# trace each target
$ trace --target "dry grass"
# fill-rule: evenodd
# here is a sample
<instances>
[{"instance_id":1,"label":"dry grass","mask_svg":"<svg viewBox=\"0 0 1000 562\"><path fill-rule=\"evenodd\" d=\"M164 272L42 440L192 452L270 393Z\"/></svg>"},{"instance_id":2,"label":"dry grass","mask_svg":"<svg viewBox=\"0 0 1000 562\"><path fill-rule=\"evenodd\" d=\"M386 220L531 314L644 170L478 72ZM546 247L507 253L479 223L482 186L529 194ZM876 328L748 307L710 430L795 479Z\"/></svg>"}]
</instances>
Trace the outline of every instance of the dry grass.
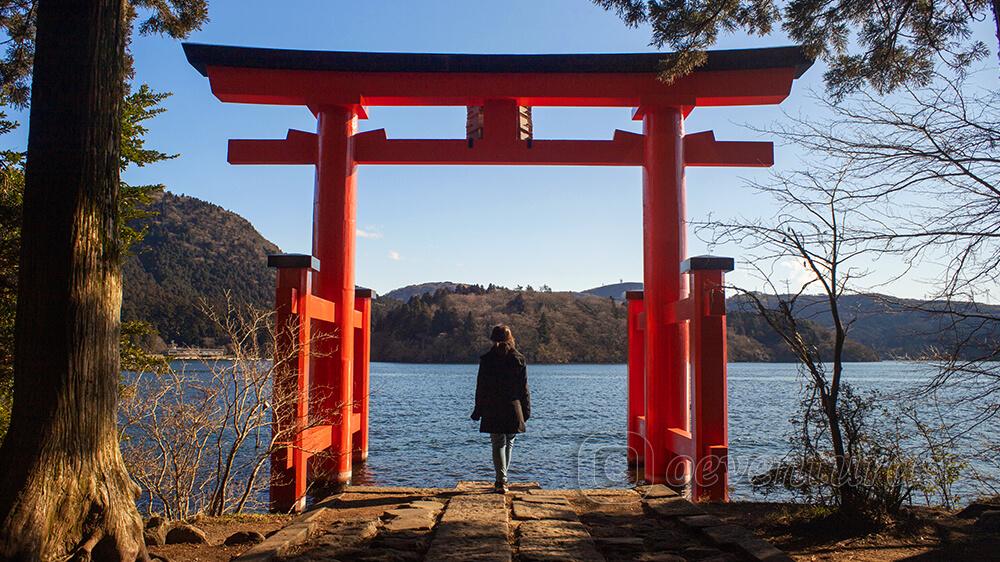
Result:
<instances>
[{"instance_id":1,"label":"dry grass","mask_svg":"<svg viewBox=\"0 0 1000 562\"><path fill-rule=\"evenodd\" d=\"M878 528L846 520L828 508L798 504L743 502L734 502L729 504L705 504L705 509L723 519L754 529L757 535L771 542L798 560L819 561L848 560L865 562L906 561L961 561L996 560L1000 549L1000 536L979 531L973 527L974 519L957 518L953 512L932 508L909 508L899 517Z\"/></svg>"}]
</instances>

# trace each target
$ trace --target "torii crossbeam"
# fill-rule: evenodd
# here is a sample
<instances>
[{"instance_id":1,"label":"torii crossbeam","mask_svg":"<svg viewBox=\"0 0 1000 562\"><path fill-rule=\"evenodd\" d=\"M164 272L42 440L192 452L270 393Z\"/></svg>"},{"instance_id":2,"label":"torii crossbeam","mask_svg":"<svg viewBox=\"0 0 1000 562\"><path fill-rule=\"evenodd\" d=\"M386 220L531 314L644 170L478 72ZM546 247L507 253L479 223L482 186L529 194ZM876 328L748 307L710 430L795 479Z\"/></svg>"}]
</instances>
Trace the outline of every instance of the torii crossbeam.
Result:
<instances>
[{"instance_id":1,"label":"torii crossbeam","mask_svg":"<svg viewBox=\"0 0 1000 562\"><path fill-rule=\"evenodd\" d=\"M188 61L210 81L213 94L223 102L305 106L318 118L317 133L290 130L283 140L230 140L229 163L314 165L316 176L312 256L273 257L272 264L279 268L278 318L299 317L300 341L306 342L311 324L337 326L339 340L329 354L311 358L300 349L300 360L282 373L275 385L298 390L298 408L278 414L279 420L301 428L272 459L271 508L284 511L303 507L308 464L315 476L342 483L351 480L352 462L367 458L368 300L355 292L356 166L361 165L514 165L643 166L644 292L629 294L628 460L643 464L645 480L689 486L694 499L727 499L727 426L724 273L733 267L731 258L686 257L684 169L688 166L772 166L772 143L716 141L711 131L685 135L682 121L697 106L743 106L781 103L789 94L793 81L813 64L800 47L710 51L705 65L669 84L657 78L663 54L469 55L300 51L184 44ZM643 134L614 131L609 140L534 140L524 127L525 109L535 106L635 107L634 119L643 121ZM357 120L366 118L371 106L445 106L474 107L482 122L465 139L391 139L383 129L357 132ZM311 413L307 401L315 388L331 389ZM305 423L318 416L320 425Z\"/></svg>"}]
</instances>

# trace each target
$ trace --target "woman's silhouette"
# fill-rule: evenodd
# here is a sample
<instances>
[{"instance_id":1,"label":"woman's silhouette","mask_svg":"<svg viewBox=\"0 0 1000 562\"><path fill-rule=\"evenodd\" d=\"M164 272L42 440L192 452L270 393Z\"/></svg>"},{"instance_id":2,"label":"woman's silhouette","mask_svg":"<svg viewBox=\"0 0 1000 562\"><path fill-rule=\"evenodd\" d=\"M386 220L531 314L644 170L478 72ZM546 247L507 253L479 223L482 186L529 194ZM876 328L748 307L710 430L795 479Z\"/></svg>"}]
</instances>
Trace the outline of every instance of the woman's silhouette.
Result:
<instances>
[{"instance_id":1,"label":"woman's silhouette","mask_svg":"<svg viewBox=\"0 0 1000 562\"><path fill-rule=\"evenodd\" d=\"M493 328L490 338L494 343L491 349L481 357L477 381L474 410L471 417L480 422L480 433L490 433L494 468L496 473L495 490L499 493L507 493L507 473L510 463L515 434L525 432L525 422L530 418L530 394L528 390L525 359L516 349L513 336L508 326L500 325Z\"/></svg>"}]
</instances>

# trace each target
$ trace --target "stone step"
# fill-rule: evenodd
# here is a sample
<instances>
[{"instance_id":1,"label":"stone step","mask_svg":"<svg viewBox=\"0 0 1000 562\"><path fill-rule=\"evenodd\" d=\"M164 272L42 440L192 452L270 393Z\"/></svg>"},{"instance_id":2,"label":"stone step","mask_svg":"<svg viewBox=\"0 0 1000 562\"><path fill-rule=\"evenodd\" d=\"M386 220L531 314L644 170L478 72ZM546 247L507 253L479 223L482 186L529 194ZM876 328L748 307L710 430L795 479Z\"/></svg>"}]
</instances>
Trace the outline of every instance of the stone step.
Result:
<instances>
[{"instance_id":1,"label":"stone step","mask_svg":"<svg viewBox=\"0 0 1000 562\"><path fill-rule=\"evenodd\" d=\"M604 558L598 551L588 529L581 523L565 492L542 493L515 494L511 502L511 509L516 527L516 545L515 554L517 560L527 562L577 561L586 562L604 562Z\"/></svg>"},{"instance_id":2,"label":"stone step","mask_svg":"<svg viewBox=\"0 0 1000 562\"><path fill-rule=\"evenodd\" d=\"M511 562L512 550L508 539L509 525L504 495L491 492L489 483L461 483L458 488L461 493L450 498L435 529L425 560L429 562Z\"/></svg>"},{"instance_id":3,"label":"stone step","mask_svg":"<svg viewBox=\"0 0 1000 562\"><path fill-rule=\"evenodd\" d=\"M646 509L658 519L687 529L691 532L702 537L710 544L730 552L737 552L758 562L791 562L792 558L768 542L755 536L750 530L739 525L728 524L717 517L708 514L700 507L677 494L668 488L656 485L640 490ZM715 551L705 546L687 547L687 557L693 557L692 550L698 550L704 553Z\"/></svg>"}]
</instances>

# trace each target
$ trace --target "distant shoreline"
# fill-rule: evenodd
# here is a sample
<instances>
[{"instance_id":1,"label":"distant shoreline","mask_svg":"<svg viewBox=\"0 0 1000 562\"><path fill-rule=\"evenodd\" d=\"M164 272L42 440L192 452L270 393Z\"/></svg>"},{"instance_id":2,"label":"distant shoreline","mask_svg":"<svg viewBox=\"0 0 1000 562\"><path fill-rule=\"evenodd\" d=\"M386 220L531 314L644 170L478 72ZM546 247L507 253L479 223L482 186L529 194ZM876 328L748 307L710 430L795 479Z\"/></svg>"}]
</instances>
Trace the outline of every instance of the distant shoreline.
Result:
<instances>
[{"instance_id":1,"label":"distant shoreline","mask_svg":"<svg viewBox=\"0 0 1000 562\"><path fill-rule=\"evenodd\" d=\"M236 361L236 356L214 356L208 357L193 355L163 355L164 359L171 361ZM845 361L844 364L908 363L931 363L936 360L929 358L891 358L877 361ZM451 362L445 361L429 362L379 361L374 361L370 363L376 363L394 365L464 365L476 366L477 362ZM529 363L529 365L546 366L574 366L597 365L619 365L624 366L628 363L620 362L607 363L585 362L573 362L569 363ZM798 363L793 361L735 361L726 363L729 365L751 365L772 364L785 365ZM271 361L271 357L263 360Z\"/></svg>"}]
</instances>

